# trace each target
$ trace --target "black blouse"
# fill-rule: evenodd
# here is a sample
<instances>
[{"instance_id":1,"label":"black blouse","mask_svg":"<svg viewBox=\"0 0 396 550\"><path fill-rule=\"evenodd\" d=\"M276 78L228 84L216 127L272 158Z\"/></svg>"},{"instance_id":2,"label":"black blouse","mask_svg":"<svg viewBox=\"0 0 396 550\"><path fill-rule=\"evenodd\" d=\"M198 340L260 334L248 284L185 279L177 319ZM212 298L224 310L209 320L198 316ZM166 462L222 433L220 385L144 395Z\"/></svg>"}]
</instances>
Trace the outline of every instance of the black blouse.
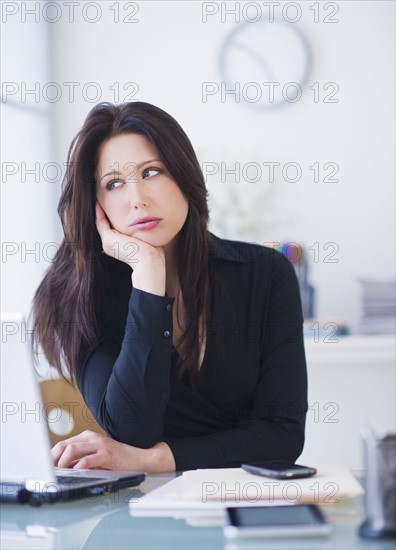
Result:
<instances>
[{"instance_id":1,"label":"black blouse","mask_svg":"<svg viewBox=\"0 0 396 550\"><path fill-rule=\"evenodd\" d=\"M110 280L106 311L101 328L102 340L95 350L82 350L81 369L78 383L85 400L99 424L116 440L141 448L148 448L164 440L172 450L178 470L239 466L243 463L264 460L296 460L303 450L305 418L307 409L307 380L302 328L302 314L298 284L293 267L279 252L259 245L223 240L210 233L209 250L210 293L210 318L207 324L207 343L198 383L192 384L187 373L180 381L177 376L177 354L172 345L172 310L174 298L157 296L131 287L131 267L106 256Z\"/></svg>"}]
</instances>

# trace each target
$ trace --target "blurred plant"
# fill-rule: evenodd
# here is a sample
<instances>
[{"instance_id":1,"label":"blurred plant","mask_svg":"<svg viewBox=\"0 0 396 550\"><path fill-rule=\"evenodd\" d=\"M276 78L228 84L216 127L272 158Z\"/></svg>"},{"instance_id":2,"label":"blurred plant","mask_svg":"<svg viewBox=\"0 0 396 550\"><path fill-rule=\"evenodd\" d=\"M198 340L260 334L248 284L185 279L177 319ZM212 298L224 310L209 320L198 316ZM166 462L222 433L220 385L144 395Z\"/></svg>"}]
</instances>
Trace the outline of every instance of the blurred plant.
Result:
<instances>
[{"instance_id":1,"label":"blurred plant","mask_svg":"<svg viewBox=\"0 0 396 550\"><path fill-rule=\"evenodd\" d=\"M268 169L263 166L264 160L261 155L252 151L248 154L244 153L242 158L238 158L239 167L237 174L231 172L236 166L235 155L228 151L221 155L216 152L216 161L217 173L206 176L206 182L209 194L210 222L209 227L211 231L222 237L239 240L262 243L267 240L273 235L275 230L280 234L284 234L286 221L289 231L291 219L287 220L281 204L276 199L276 190L279 183L276 178L270 183L268 175ZM249 169L245 169L253 162L257 167L261 167L261 171L249 174ZM199 151L199 159L215 158L203 151ZM205 161L200 164L205 168ZM232 173L227 173L225 168ZM257 173L262 176L257 178Z\"/></svg>"}]
</instances>

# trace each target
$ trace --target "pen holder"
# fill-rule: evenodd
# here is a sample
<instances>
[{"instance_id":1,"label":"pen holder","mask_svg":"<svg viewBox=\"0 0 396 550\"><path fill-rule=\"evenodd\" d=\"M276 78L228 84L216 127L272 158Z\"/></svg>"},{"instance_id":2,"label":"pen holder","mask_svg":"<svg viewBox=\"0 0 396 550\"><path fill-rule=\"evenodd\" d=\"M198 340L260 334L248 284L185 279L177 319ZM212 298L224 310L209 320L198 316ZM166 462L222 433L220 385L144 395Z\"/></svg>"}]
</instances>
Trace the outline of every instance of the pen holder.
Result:
<instances>
[{"instance_id":1,"label":"pen holder","mask_svg":"<svg viewBox=\"0 0 396 550\"><path fill-rule=\"evenodd\" d=\"M373 434L364 440L364 460L366 472L366 477L365 508L366 519L359 529L360 536L371 538L391 538L396 536L396 434L390 434L378 440Z\"/></svg>"}]
</instances>

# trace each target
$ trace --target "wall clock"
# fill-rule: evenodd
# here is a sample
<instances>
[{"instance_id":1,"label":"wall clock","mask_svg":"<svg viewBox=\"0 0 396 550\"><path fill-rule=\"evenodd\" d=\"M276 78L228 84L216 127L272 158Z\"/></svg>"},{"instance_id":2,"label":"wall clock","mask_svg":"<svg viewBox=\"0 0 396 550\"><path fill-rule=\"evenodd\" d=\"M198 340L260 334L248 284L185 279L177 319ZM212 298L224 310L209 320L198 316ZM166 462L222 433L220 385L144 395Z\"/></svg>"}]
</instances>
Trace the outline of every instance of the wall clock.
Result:
<instances>
[{"instance_id":1,"label":"wall clock","mask_svg":"<svg viewBox=\"0 0 396 550\"><path fill-rule=\"evenodd\" d=\"M253 23L245 22L237 25L224 41L220 54L220 71L222 82L222 102L231 101L257 108L270 108L293 104L300 100L311 69L311 51L307 40L302 32L293 24L282 20L266 21L261 20ZM235 89L235 94L227 92Z\"/></svg>"}]
</instances>

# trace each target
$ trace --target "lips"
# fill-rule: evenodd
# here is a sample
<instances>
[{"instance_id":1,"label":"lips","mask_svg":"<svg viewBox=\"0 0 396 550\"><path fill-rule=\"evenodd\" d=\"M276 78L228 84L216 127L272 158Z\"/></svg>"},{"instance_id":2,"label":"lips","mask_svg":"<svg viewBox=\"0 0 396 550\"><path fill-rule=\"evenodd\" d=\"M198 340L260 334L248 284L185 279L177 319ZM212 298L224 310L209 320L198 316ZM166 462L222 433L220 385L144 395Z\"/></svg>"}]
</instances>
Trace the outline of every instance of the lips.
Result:
<instances>
[{"instance_id":1,"label":"lips","mask_svg":"<svg viewBox=\"0 0 396 550\"><path fill-rule=\"evenodd\" d=\"M158 225L161 220L161 218L153 217L142 217L144 218L139 218L134 221L131 225L134 229L143 230L148 230L152 229Z\"/></svg>"}]
</instances>

